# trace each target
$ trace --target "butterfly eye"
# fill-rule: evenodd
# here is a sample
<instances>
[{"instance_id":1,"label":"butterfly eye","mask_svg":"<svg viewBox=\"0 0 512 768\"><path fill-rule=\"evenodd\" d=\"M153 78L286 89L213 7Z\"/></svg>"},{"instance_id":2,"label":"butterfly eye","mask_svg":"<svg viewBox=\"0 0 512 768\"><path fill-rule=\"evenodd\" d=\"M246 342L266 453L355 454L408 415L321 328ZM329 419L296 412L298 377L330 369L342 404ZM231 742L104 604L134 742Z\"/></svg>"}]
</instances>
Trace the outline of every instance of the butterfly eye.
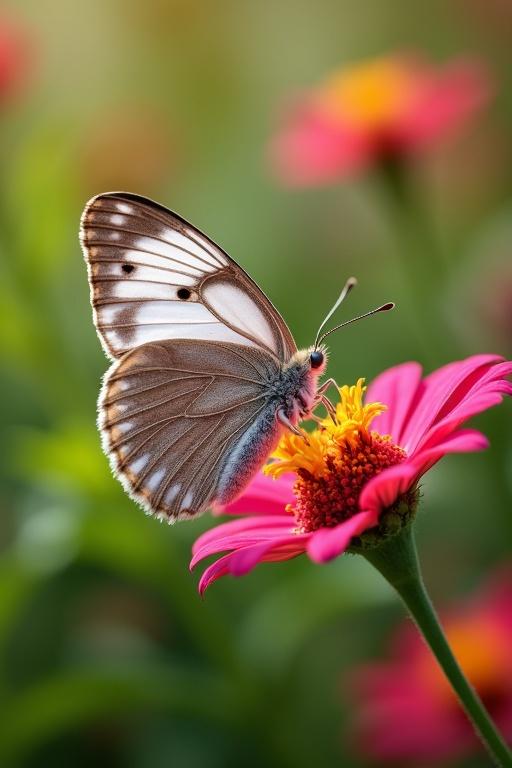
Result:
<instances>
[{"instance_id":1,"label":"butterfly eye","mask_svg":"<svg viewBox=\"0 0 512 768\"><path fill-rule=\"evenodd\" d=\"M312 368L319 368L323 364L324 360L324 354L318 350L314 350L310 356L310 364Z\"/></svg>"},{"instance_id":2,"label":"butterfly eye","mask_svg":"<svg viewBox=\"0 0 512 768\"><path fill-rule=\"evenodd\" d=\"M190 298L191 294L190 290L186 288L181 288L177 291L177 295L179 299L183 300L187 300Z\"/></svg>"}]
</instances>

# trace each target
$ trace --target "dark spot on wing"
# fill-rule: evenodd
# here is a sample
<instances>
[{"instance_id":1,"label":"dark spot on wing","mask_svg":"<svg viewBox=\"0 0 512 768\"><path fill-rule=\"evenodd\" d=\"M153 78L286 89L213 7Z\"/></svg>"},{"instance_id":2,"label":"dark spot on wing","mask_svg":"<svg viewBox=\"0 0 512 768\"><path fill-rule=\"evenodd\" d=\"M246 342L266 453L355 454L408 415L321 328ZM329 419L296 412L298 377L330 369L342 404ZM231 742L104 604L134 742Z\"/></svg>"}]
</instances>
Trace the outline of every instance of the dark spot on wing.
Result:
<instances>
[{"instance_id":1,"label":"dark spot on wing","mask_svg":"<svg viewBox=\"0 0 512 768\"><path fill-rule=\"evenodd\" d=\"M112 324L115 329L119 339L128 348L135 338L137 329L134 323L138 304L134 305L130 303L115 313Z\"/></svg>"},{"instance_id":2,"label":"dark spot on wing","mask_svg":"<svg viewBox=\"0 0 512 768\"><path fill-rule=\"evenodd\" d=\"M177 294L178 298L182 300L187 300L189 299L191 295L191 291L189 289L185 288L182 288L178 289Z\"/></svg>"},{"instance_id":3,"label":"dark spot on wing","mask_svg":"<svg viewBox=\"0 0 512 768\"><path fill-rule=\"evenodd\" d=\"M122 265L122 269L125 273L129 273L128 274L133 272L135 268L134 265L127 263L126 263Z\"/></svg>"}]
</instances>

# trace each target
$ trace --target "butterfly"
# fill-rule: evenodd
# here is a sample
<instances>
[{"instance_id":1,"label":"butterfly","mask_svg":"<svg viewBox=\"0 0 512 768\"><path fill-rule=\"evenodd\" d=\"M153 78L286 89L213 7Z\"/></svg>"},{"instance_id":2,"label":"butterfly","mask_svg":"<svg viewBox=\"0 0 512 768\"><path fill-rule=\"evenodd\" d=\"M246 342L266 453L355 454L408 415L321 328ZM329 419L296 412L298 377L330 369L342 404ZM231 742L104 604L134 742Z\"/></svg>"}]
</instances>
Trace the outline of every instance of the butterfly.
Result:
<instances>
[{"instance_id":1,"label":"butterfly","mask_svg":"<svg viewBox=\"0 0 512 768\"><path fill-rule=\"evenodd\" d=\"M169 209L136 194L102 193L88 202L81 219L80 238L87 266L94 323L106 354L114 361L105 375L98 402L98 422L103 448L126 491L149 513L169 522L197 516L210 507L230 502L241 493L277 445L285 428L305 437L297 425L310 416L320 402L330 408L325 392L332 379L319 386L319 377L324 373L328 356L322 340L346 322L321 335L322 328L356 282L350 279L320 328L314 346L300 351L280 313L246 272L207 236ZM364 315L392 308L386 304Z\"/></svg>"}]
</instances>

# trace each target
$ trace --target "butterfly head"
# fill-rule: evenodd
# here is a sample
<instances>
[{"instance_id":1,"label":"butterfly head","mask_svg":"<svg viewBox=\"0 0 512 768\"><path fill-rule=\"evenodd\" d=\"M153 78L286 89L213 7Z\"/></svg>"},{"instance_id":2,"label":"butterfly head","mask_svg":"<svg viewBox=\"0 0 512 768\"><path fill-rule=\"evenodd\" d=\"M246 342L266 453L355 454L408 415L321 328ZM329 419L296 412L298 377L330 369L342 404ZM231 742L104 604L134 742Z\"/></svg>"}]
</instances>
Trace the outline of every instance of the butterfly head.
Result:
<instances>
[{"instance_id":1,"label":"butterfly head","mask_svg":"<svg viewBox=\"0 0 512 768\"><path fill-rule=\"evenodd\" d=\"M318 349L314 349L310 354L309 359L311 369L317 369L323 367L325 363L325 357L324 352Z\"/></svg>"},{"instance_id":2,"label":"butterfly head","mask_svg":"<svg viewBox=\"0 0 512 768\"><path fill-rule=\"evenodd\" d=\"M315 379L323 374L327 366L328 358L327 348L323 345L319 346L312 346L305 349L301 349L296 352L290 360L288 366L301 371L302 375Z\"/></svg>"},{"instance_id":3,"label":"butterfly head","mask_svg":"<svg viewBox=\"0 0 512 768\"><path fill-rule=\"evenodd\" d=\"M323 345L319 347L310 347L305 349L297 350L288 362L283 368L279 394L282 398L286 414L294 425L300 420L309 417L317 401L318 379L325 371L327 364L327 350Z\"/></svg>"}]
</instances>

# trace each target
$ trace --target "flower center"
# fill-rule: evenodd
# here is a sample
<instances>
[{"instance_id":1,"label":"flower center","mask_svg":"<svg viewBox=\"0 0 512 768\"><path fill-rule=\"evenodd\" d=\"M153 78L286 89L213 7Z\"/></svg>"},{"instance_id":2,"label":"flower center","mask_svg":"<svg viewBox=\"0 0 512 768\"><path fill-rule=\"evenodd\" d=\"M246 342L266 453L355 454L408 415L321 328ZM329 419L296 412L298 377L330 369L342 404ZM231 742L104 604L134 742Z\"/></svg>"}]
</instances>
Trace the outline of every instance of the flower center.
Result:
<instances>
[{"instance_id":1,"label":"flower center","mask_svg":"<svg viewBox=\"0 0 512 768\"><path fill-rule=\"evenodd\" d=\"M372 129L380 129L390 126L404 114L411 100L414 82L411 72L399 61L391 59L380 59L336 74L328 80L320 94L320 102L328 113L335 119L347 121L357 128Z\"/></svg>"},{"instance_id":2,"label":"flower center","mask_svg":"<svg viewBox=\"0 0 512 768\"><path fill-rule=\"evenodd\" d=\"M266 466L264 471L275 477L286 472L295 472L297 476L294 487L296 501L287 509L295 515L298 533L310 532L322 527L332 527L357 513L360 493L368 481L383 470L404 460L407 454L387 436L368 429L374 418L385 410L385 406L379 403L363 404L364 379L360 379L355 386L339 388L340 402L336 405L336 419L326 418L306 439L287 433L282 437L277 449L273 455L274 461Z\"/></svg>"}]
</instances>

